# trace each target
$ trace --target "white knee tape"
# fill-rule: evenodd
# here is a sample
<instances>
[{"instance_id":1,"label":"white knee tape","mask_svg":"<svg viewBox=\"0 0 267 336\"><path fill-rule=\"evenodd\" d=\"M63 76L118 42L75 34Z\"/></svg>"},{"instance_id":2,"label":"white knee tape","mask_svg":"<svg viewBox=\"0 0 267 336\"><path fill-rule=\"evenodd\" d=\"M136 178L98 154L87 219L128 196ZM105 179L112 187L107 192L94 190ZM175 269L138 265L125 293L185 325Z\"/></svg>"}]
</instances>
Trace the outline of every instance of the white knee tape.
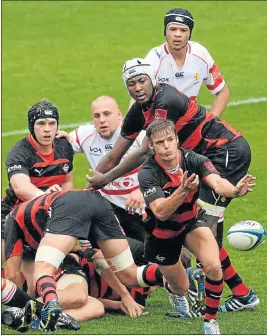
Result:
<instances>
[{"instance_id":1,"label":"white knee tape","mask_svg":"<svg viewBox=\"0 0 267 336\"><path fill-rule=\"evenodd\" d=\"M65 258L65 254L63 252L56 248L49 246L42 246L37 249L36 257L35 258L35 262L45 262L49 263L57 268L58 268L64 259Z\"/></svg>"},{"instance_id":2,"label":"white knee tape","mask_svg":"<svg viewBox=\"0 0 267 336\"><path fill-rule=\"evenodd\" d=\"M142 265L144 266L139 266L137 269L137 281L140 287L148 287L148 284L145 283L143 277L143 271L146 267L148 265Z\"/></svg>"},{"instance_id":3,"label":"white knee tape","mask_svg":"<svg viewBox=\"0 0 267 336\"><path fill-rule=\"evenodd\" d=\"M226 208L224 207L210 204L199 199L198 199L197 203L201 208L205 210L207 215L210 215L215 217L219 217L223 216L224 212Z\"/></svg>"},{"instance_id":4,"label":"white knee tape","mask_svg":"<svg viewBox=\"0 0 267 336\"><path fill-rule=\"evenodd\" d=\"M94 258L93 263L95 267L96 272L100 275L102 274L102 272L110 267L105 259L95 259Z\"/></svg>"},{"instance_id":5,"label":"white knee tape","mask_svg":"<svg viewBox=\"0 0 267 336\"><path fill-rule=\"evenodd\" d=\"M132 254L129 247L127 249L115 257L110 259L106 259L108 264L115 273L123 270L134 264L134 262Z\"/></svg>"}]
</instances>

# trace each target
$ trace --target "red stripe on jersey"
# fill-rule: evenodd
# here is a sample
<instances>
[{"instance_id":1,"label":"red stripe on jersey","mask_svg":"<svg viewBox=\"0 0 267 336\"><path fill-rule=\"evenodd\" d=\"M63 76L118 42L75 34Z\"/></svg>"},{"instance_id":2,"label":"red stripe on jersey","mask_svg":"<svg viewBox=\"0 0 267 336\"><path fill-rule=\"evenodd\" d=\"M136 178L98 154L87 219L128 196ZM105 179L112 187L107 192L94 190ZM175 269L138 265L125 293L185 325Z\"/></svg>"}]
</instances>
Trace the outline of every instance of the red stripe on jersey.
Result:
<instances>
[{"instance_id":1,"label":"red stripe on jersey","mask_svg":"<svg viewBox=\"0 0 267 336\"><path fill-rule=\"evenodd\" d=\"M175 221L181 223L185 222L196 217L197 213L197 208L196 204L194 204L193 209L189 211L184 212L180 214L174 213L167 219L170 221Z\"/></svg>"},{"instance_id":2,"label":"red stripe on jersey","mask_svg":"<svg viewBox=\"0 0 267 336\"><path fill-rule=\"evenodd\" d=\"M9 256L9 258L14 256L23 255L23 244L21 239L17 241L14 246L12 251Z\"/></svg>"},{"instance_id":3,"label":"red stripe on jersey","mask_svg":"<svg viewBox=\"0 0 267 336\"><path fill-rule=\"evenodd\" d=\"M135 140L137 136L138 136L140 132L136 132L130 135L124 136L124 138L131 140Z\"/></svg>"},{"instance_id":4,"label":"red stripe on jersey","mask_svg":"<svg viewBox=\"0 0 267 336\"><path fill-rule=\"evenodd\" d=\"M197 99L197 96L192 96L188 98L193 102L196 103Z\"/></svg>"},{"instance_id":5,"label":"red stripe on jersey","mask_svg":"<svg viewBox=\"0 0 267 336\"><path fill-rule=\"evenodd\" d=\"M42 202L43 198L44 197L39 197L41 198L37 198L35 202L33 204L31 210L31 215L30 213L31 219L31 223L32 223L39 234L42 235L43 233L42 229L39 226L36 220L36 215L40 208L40 203Z\"/></svg>"},{"instance_id":6,"label":"red stripe on jersey","mask_svg":"<svg viewBox=\"0 0 267 336\"><path fill-rule=\"evenodd\" d=\"M21 204L19 208L15 217L15 219L18 224L22 230L24 234L25 241L32 247L35 249L37 249L39 245L39 242L36 242L30 234L26 226L25 225L24 217L26 208L30 202L29 201Z\"/></svg>"},{"instance_id":7,"label":"red stripe on jersey","mask_svg":"<svg viewBox=\"0 0 267 336\"><path fill-rule=\"evenodd\" d=\"M207 112L206 117L202 122L195 130L181 145L183 147L187 149L193 150L199 143L203 138L201 132L204 125L215 116L210 113L208 113Z\"/></svg>"},{"instance_id":8,"label":"red stripe on jersey","mask_svg":"<svg viewBox=\"0 0 267 336\"><path fill-rule=\"evenodd\" d=\"M127 173L121 176L121 177L125 177L133 174L138 173L141 167L140 165L139 167L138 167Z\"/></svg>"},{"instance_id":9,"label":"red stripe on jersey","mask_svg":"<svg viewBox=\"0 0 267 336\"><path fill-rule=\"evenodd\" d=\"M61 185L66 181L66 177L67 175L63 174L65 175L61 175L42 177L30 177L30 179L31 183L35 185L37 187L47 187L51 186L55 184Z\"/></svg>"},{"instance_id":10,"label":"red stripe on jersey","mask_svg":"<svg viewBox=\"0 0 267 336\"><path fill-rule=\"evenodd\" d=\"M167 48L167 44L165 42L164 47L164 51L167 53L165 54L169 54L169 52Z\"/></svg>"},{"instance_id":11,"label":"red stripe on jersey","mask_svg":"<svg viewBox=\"0 0 267 336\"><path fill-rule=\"evenodd\" d=\"M185 114L185 115L178 119L175 125L176 125L176 131L179 132L184 126L188 124L188 123L198 112L198 106L195 102L191 101L188 107L187 111Z\"/></svg>"},{"instance_id":12,"label":"red stripe on jersey","mask_svg":"<svg viewBox=\"0 0 267 336\"><path fill-rule=\"evenodd\" d=\"M49 165L47 162L38 162L34 164L32 168L39 167L47 167L53 165L57 165L63 163L69 163L69 160L67 159L58 159L54 161L49 161Z\"/></svg>"},{"instance_id":13,"label":"red stripe on jersey","mask_svg":"<svg viewBox=\"0 0 267 336\"><path fill-rule=\"evenodd\" d=\"M183 232L185 230L186 226L183 226L179 231L175 231L166 229L163 229L157 228L152 231L152 234L156 237L162 239L169 239L177 236Z\"/></svg>"},{"instance_id":14,"label":"red stripe on jersey","mask_svg":"<svg viewBox=\"0 0 267 336\"><path fill-rule=\"evenodd\" d=\"M214 84L212 85L206 85L206 86L209 90L213 90L217 88L224 80L224 78L222 74L220 72L216 64L214 63L212 67L209 69L209 73L212 74L213 80L214 80Z\"/></svg>"},{"instance_id":15,"label":"red stripe on jersey","mask_svg":"<svg viewBox=\"0 0 267 336\"><path fill-rule=\"evenodd\" d=\"M235 139L237 136L241 136L243 134L239 131L238 131L227 123L227 122L223 120L220 120L217 122L225 126L225 128L226 128L231 132L236 135Z\"/></svg>"},{"instance_id":16,"label":"red stripe on jersey","mask_svg":"<svg viewBox=\"0 0 267 336\"><path fill-rule=\"evenodd\" d=\"M102 192L108 195L126 195L139 188L139 185L125 190L111 190L105 189L101 189Z\"/></svg>"}]
</instances>

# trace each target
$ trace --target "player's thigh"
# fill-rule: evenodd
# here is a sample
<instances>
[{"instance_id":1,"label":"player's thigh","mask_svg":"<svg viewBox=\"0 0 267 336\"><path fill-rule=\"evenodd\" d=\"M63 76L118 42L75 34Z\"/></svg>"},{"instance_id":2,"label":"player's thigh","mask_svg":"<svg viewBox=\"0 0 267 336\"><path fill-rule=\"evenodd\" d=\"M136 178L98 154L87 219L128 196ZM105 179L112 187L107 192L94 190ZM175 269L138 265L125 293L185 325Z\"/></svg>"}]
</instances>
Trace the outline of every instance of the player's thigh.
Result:
<instances>
[{"instance_id":1,"label":"player's thigh","mask_svg":"<svg viewBox=\"0 0 267 336\"><path fill-rule=\"evenodd\" d=\"M215 260L219 260L219 251L217 243L213 234L208 227L197 227L189 232L186 236L185 243L188 249L199 259L203 266L211 264Z\"/></svg>"},{"instance_id":2,"label":"player's thigh","mask_svg":"<svg viewBox=\"0 0 267 336\"><path fill-rule=\"evenodd\" d=\"M75 246L78 240L77 238L72 236L64 235L49 233L47 232L40 242L39 246L38 250L39 248L44 246L51 247L57 249L65 254L65 255L69 253L71 249Z\"/></svg>"}]
</instances>

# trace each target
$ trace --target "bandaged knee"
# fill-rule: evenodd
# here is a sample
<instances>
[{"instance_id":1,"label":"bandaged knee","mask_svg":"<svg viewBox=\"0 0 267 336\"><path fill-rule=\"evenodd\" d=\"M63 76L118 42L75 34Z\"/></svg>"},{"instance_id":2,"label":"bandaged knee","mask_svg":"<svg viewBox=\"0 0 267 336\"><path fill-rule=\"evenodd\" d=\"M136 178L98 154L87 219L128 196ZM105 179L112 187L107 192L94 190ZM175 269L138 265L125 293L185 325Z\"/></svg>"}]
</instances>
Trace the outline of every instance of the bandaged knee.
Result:
<instances>
[{"instance_id":1,"label":"bandaged knee","mask_svg":"<svg viewBox=\"0 0 267 336\"><path fill-rule=\"evenodd\" d=\"M122 271L127 268L134 264L134 262L132 254L129 247L128 248L114 258L106 259L107 262L114 273Z\"/></svg>"},{"instance_id":2,"label":"bandaged knee","mask_svg":"<svg viewBox=\"0 0 267 336\"><path fill-rule=\"evenodd\" d=\"M95 259L94 258L93 263L95 267L96 272L100 275L102 274L102 272L110 267L106 260L104 259Z\"/></svg>"},{"instance_id":3,"label":"bandaged knee","mask_svg":"<svg viewBox=\"0 0 267 336\"><path fill-rule=\"evenodd\" d=\"M65 254L57 248L49 246L42 246L38 248L36 253L35 262L46 262L52 265L57 268L58 268L64 259L65 258Z\"/></svg>"}]
</instances>

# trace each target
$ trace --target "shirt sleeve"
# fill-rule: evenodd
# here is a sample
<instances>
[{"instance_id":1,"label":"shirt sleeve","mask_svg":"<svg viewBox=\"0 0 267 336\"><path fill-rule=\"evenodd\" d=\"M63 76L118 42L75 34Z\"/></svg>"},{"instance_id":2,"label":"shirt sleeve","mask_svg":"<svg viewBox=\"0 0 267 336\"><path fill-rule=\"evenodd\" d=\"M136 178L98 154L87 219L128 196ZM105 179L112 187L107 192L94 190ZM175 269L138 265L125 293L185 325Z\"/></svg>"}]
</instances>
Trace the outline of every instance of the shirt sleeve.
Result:
<instances>
[{"instance_id":1,"label":"shirt sleeve","mask_svg":"<svg viewBox=\"0 0 267 336\"><path fill-rule=\"evenodd\" d=\"M160 52L158 47L151 49L148 53L145 58L146 62L148 62L152 67L153 73L156 78L156 76L160 63Z\"/></svg>"},{"instance_id":2,"label":"shirt sleeve","mask_svg":"<svg viewBox=\"0 0 267 336\"><path fill-rule=\"evenodd\" d=\"M206 157L202 155L197 154L193 152L192 151L193 155L192 157L192 161L194 168L193 167L192 171L199 175L199 178L205 180L205 177L211 174L215 174L219 175L219 173L210 160Z\"/></svg>"},{"instance_id":3,"label":"shirt sleeve","mask_svg":"<svg viewBox=\"0 0 267 336\"><path fill-rule=\"evenodd\" d=\"M9 181L12 176L21 173L30 176L29 170L30 170L29 160L27 158L31 154L25 153L27 152L22 153L19 148L19 147L14 146L9 152L6 161L6 167Z\"/></svg>"},{"instance_id":4,"label":"shirt sleeve","mask_svg":"<svg viewBox=\"0 0 267 336\"><path fill-rule=\"evenodd\" d=\"M165 198L165 197L164 193L159 184L159 178L154 170L152 169L142 167L138 174L138 178L140 189L144 197L145 202L148 207L151 202L152 202L157 199L161 198Z\"/></svg>"},{"instance_id":5,"label":"shirt sleeve","mask_svg":"<svg viewBox=\"0 0 267 336\"><path fill-rule=\"evenodd\" d=\"M222 89L225 85L225 81L224 78L215 62L212 57L207 50L206 48L205 51L205 59L208 65L208 72L207 76L204 80L204 82L209 91L213 94L215 94L222 90Z\"/></svg>"},{"instance_id":6,"label":"shirt sleeve","mask_svg":"<svg viewBox=\"0 0 267 336\"><path fill-rule=\"evenodd\" d=\"M144 117L143 117L141 105L135 102L132 106L124 119L121 131L121 136L129 140L135 140L141 131L142 131L144 123Z\"/></svg>"},{"instance_id":7,"label":"shirt sleeve","mask_svg":"<svg viewBox=\"0 0 267 336\"><path fill-rule=\"evenodd\" d=\"M81 147L80 139L79 134L79 130L80 128L79 127L77 128L71 132L70 133L71 137L72 135L73 141L71 144L74 154L83 152L82 148Z\"/></svg>"}]
</instances>

